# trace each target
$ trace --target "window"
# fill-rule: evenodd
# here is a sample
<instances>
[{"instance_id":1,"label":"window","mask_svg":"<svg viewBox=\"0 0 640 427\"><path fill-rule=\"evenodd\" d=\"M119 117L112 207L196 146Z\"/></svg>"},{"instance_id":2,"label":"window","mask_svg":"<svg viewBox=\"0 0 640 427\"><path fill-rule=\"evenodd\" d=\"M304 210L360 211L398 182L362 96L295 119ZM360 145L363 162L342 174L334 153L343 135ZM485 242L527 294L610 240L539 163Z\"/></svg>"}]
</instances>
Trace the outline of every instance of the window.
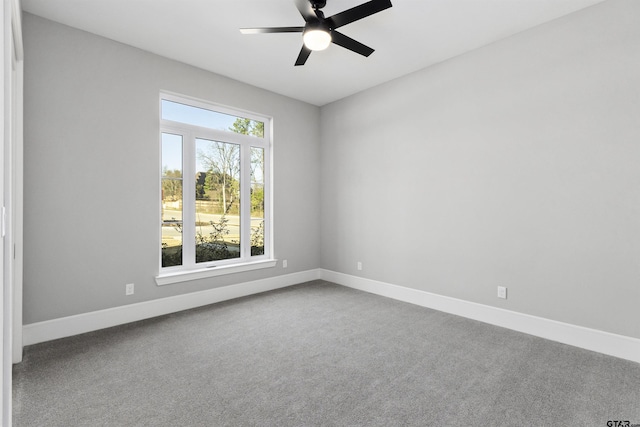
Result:
<instances>
[{"instance_id":1,"label":"window","mask_svg":"<svg viewBox=\"0 0 640 427\"><path fill-rule=\"evenodd\" d=\"M271 259L270 218L270 118L163 93L160 102L161 184L161 223L160 274L157 278L158 284L163 284L226 273L273 266L276 261Z\"/></svg>"}]
</instances>

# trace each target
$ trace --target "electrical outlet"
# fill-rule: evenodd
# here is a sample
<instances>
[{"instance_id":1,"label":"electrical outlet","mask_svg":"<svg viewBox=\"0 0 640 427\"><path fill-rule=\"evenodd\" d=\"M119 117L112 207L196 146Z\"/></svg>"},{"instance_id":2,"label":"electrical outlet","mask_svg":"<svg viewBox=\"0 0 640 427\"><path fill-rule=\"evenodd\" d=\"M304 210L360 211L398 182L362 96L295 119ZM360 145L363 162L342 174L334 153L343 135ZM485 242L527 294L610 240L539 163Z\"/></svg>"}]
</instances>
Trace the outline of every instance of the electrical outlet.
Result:
<instances>
[{"instance_id":1,"label":"electrical outlet","mask_svg":"<svg viewBox=\"0 0 640 427\"><path fill-rule=\"evenodd\" d=\"M507 289L506 287L498 286L497 289L497 294L498 298L507 299Z\"/></svg>"},{"instance_id":2,"label":"electrical outlet","mask_svg":"<svg viewBox=\"0 0 640 427\"><path fill-rule=\"evenodd\" d=\"M134 293L134 284L132 283L130 283L125 285L125 295L133 295Z\"/></svg>"},{"instance_id":3,"label":"electrical outlet","mask_svg":"<svg viewBox=\"0 0 640 427\"><path fill-rule=\"evenodd\" d=\"M286 259L282 261L282 266L283 268L287 268L288 266L288 262Z\"/></svg>"},{"instance_id":4,"label":"electrical outlet","mask_svg":"<svg viewBox=\"0 0 640 427\"><path fill-rule=\"evenodd\" d=\"M362 262L357 262L357 270L361 271L362 269Z\"/></svg>"}]
</instances>

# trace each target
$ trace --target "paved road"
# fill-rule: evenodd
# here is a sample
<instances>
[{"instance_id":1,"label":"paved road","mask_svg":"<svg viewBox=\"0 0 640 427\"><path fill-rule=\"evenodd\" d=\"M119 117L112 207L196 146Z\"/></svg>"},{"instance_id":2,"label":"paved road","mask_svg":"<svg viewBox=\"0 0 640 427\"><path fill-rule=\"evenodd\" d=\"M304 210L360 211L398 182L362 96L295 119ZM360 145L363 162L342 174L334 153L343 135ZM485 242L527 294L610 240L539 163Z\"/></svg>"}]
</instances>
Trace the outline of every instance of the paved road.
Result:
<instances>
[{"instance_id":1,"label":"paved road","mask_svg":"<svg viewBox=\"0 0 640 427\"><path fill-rule=\"evenodd\" d=\"M225 241L239 240L240 228L238 216L227 215L226 218L228 219L227 226L229 233L225 237ZM169 239L181 240L181 233L172 226L163 226L162 229L163 242L168 243ZM198 213L196 218L197 222L206 223L208 224L212 221L218 223L222 215L212 214ZM183 212L165 209L164 212L164 220L169 220L173 219L178 220L182 220L182 213ZM198 226L197 231L200 232L203 236L207 236L213 231L213 227L210 225ZM258 227L262 219L258 218L252 218L252 227Z\"/></svg>"}]
</instances>

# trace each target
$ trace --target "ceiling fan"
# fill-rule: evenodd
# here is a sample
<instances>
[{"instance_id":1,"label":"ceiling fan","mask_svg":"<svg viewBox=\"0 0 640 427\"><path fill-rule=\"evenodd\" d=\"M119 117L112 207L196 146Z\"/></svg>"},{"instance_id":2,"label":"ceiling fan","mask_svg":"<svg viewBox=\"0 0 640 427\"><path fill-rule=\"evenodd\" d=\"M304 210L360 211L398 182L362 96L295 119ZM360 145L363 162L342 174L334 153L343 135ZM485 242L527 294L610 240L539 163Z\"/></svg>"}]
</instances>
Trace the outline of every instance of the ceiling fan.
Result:
<instances>
[{"instance_id":1,"label":"ceiling fan","mask_svg":"<svg viewBox=\"0 0 640 427\"><path fill-rule=\"evenodd\" d=\"M239 30L244 34L279 33L303 33L303 45L294 66L304 65L312 51L326 49L332 42L343 47L366 57L374 53L373 49L335 30L348 24L392 7L391 0L372 0L326 18L321 10L326 4L326 0L294 0L296 6L306 23L304 26L290 27L279 27L245 28Z\"/></svg>"}]
</instances>

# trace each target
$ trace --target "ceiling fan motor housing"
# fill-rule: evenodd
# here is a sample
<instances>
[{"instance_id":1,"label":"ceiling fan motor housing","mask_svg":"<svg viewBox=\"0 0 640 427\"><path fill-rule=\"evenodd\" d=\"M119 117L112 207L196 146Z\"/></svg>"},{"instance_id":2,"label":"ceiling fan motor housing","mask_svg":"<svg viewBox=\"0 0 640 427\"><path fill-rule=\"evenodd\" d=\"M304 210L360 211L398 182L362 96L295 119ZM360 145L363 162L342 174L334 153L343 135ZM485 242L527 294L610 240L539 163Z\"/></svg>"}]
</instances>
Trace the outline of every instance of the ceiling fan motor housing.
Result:
<instances>
[{"instance_id":1,"label":"ceiling fan motor housing","mask_svg":"<svg viewBox=\"0 0 640 427\"><path fill-rule=\"evenodd\" d=\"M325 21L317 21L315 22L311 22L307 23L303 32L318 30L323 31L329 33L331 32L331 28L329 24Z\"/></svg>"}]
</instances>

